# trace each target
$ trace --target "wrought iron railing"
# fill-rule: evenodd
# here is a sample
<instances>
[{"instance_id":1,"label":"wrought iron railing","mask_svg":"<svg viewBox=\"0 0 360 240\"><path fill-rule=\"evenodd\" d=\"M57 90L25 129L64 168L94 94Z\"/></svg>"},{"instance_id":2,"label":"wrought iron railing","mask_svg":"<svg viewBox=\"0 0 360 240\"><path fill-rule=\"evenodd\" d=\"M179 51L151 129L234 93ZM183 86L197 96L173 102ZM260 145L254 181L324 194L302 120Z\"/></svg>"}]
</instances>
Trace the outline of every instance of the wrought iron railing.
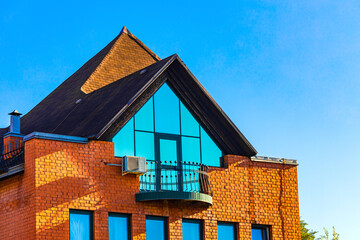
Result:
<instances>
[{"instance_id":1,"label":"wrought iron railing","mask_svg":"<svg viewBox=\"0 0 360 240\"><path fill-rule=\"evenodd\" d=\"M18 141L5 145L0 147L0 173L7 172L9 168L16 166L20 164L24 163L24 147L22 142Z\"/></svg>"},{"instance_id":2,"label":"wrought iron railing","mask_svg":"<svg viewBox=\"0 0 360 240\"><path fill-rule=\"evenodd\" d=\"M147 172L140 177L140 192L148 192L171 191L202 193L212 196L212 192L209 181L209 177L208 172L209 168L205 165L200 163L192 162L188 162L166 161L162 162L147 160Z\"/></svg>"}]
</instances>

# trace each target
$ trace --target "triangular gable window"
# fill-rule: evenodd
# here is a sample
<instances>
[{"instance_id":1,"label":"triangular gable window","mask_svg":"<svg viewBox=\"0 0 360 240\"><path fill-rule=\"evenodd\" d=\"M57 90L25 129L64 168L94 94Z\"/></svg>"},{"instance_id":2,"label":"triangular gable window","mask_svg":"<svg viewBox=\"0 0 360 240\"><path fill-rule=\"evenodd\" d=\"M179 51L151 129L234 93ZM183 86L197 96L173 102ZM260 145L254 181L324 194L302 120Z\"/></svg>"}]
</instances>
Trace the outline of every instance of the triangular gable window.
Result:
<instances>
[{"instance_id":1,"label":"triangular gable window","mask_svg":"<svg viewBox=\"0 0 360 240\"><path fill-rule=\"evenodd\" d=\"M165 83L144 105L128 122L117 134L113 139L115 147L115 156L123 156L127 155L144 157L148 160L158 160L161 158L176 161L187 161L201 163L210 166L221 166L221 160L222 152L185 106L166 83Z\"/></svg>"}]
</instances>

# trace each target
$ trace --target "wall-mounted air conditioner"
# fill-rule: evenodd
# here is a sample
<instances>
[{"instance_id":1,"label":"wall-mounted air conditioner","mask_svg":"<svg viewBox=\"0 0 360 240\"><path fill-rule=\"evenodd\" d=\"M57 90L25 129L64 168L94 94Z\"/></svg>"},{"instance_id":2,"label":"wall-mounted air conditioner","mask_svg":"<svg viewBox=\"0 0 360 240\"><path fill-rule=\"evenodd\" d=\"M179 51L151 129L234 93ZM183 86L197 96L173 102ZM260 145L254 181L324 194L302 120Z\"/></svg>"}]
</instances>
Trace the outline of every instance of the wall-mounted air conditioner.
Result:
<instances>
[{"instance_id":1,"label":"wall-mounted air conditioner","mask_svg":"<svg viewBox=\"0 0 360 240\"><path fill-rule=\"evenodd\" d=\"M129 156L125 156L123 157L122 170L122 174L124 175L130 173L138 175L142 175L142 174L146 173L147 168L146 167L146 158L142 157Z\"/></svg>"}]
</instances>

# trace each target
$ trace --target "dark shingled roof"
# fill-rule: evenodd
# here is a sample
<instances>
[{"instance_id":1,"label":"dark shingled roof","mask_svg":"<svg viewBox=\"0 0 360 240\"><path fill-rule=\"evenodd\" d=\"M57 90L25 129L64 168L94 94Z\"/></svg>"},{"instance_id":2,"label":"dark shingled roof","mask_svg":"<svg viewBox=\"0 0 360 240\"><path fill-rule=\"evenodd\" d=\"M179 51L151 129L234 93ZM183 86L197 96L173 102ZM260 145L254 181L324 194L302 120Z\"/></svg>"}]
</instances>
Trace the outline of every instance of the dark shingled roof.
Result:
<instances>
[{"instance_id":1,"label":"dark shingled roof","mask_svg":"<svg viewBox=\"0 0 360 240\"><path fill-rule=\"evenodd\" d=\"M113 117L139 92L142 87L148 83L151 79L163 66L167 64L172 57L168 57L146 68L146 73L140 74L141 70L134 73L93 92L83 97L80 103L76 104L76 100L70 103L71 107L67 115L51 132L62 134L87 137L98 134L106 124L110 122Z\"/></svg>"},{"instance_id":2,"label":"dark shingled roof","mask_svg":"<svg viewBox=\"0 0 360 240\"><path fill-rule=\"evenodd\" d=\"M94 138L109 141L157 90L166 81L182 101L194 115L204 128L214 139L225 154L235 154L249 156L256 155L256 151L191 73L177 55L173 55L98 89L86 94L80 89L84 83L109 51L116 38L96 55L27 114L21 118L21 133L26 135L34 131ZM7 132L7 129L0 129L0 136Z\"/></svg>"},{"instance_id":3,"label":"dark shingled roof","mask_svg":"<svg viewBox=\"0 0 360 240\"><path fill-rule=\"evenodd\" d=\"M60 133L58 129L62 123L68 116L73 111L75 102L79 99L83 99L87 95L82 89L84 85L96 90L96 86L100 85L100 87L106 83L102 82L104 77L107 78L111 77L117 80L116 76L128 75L138 70L159 60L158 57L124 27L118 36L112 40L109 44L88 61L78 70L65 81L44 99L29 112L21 118L21 133L28 134L34 131L53 133ZM145 55L153 61L144 62L138 58L145 58ZM120 63L112 64L115 58ZM96 74L97 79L90 79L94 74ZM107 69L112 67L116 68L111 71ZM0 133L4 131L7 132L6 130L0 129ZM131 50L135 50L136 54L132 53ZM64 135L69 131L63 131ZM113 75L108 75L110 71ZM118 69L119 64L122 68ZM93 80L89 83L89 79Z\"/></svg>"}]
</instances>

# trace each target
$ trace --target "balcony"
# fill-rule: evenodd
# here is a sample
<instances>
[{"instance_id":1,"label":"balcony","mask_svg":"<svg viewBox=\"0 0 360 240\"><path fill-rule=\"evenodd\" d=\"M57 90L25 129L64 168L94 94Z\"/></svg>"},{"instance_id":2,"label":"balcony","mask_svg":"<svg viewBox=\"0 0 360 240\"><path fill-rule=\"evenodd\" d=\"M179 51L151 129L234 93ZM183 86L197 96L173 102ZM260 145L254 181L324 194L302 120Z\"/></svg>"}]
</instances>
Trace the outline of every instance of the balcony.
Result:
<instances>
[{"instance_id":1,"label":"balcony","mask_svg":"<svg viewBox=\"0 0 360 240\"><path fill-rule=\"evenodd\" d=\"M167 200L179 200L203 202L208 204L212 204L212 191L209 183L208 166L200 163L191 162L163 161L165 162L147 160L147 173L139 177L139 192L136 196L136 201Z\"/></svg>"},{"instance_id":2,"label":"balcony","mask_svg":"<svg viewBox=\"0 0 360 240\"><path fill-rule=\"evenodd\" d=\"M2 148L0 145L0 179L11 175L15 174L24 170L24 147L20 142L18 143L14 143L6 145L5 144Z\"/></svg>"}]
</instances>

